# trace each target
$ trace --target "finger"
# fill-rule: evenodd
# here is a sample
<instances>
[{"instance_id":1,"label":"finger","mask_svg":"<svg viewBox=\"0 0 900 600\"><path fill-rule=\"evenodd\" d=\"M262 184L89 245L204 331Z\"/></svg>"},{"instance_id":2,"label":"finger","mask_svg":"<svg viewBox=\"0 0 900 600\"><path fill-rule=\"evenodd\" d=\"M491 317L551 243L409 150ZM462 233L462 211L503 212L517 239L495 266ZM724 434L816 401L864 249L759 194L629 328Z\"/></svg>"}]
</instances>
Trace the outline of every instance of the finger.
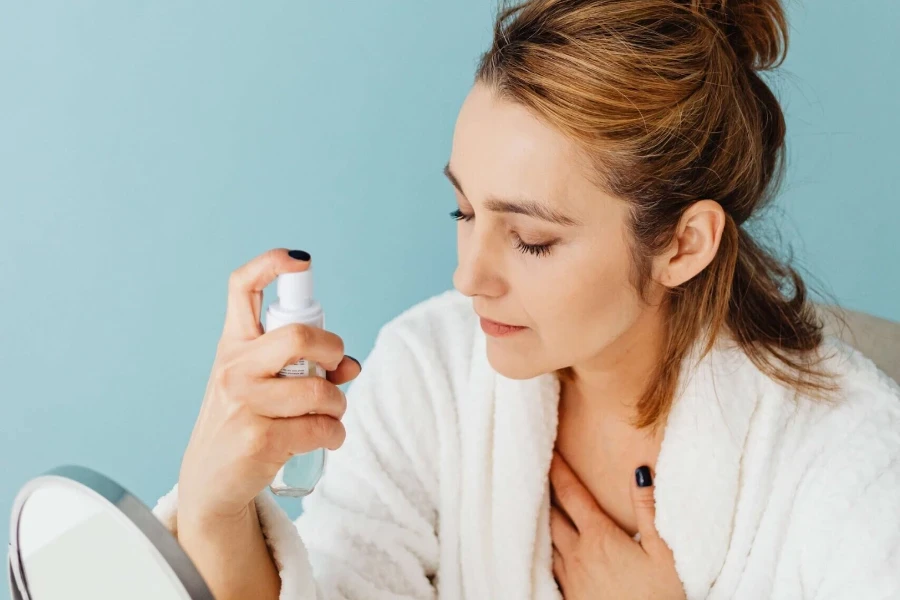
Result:
<instances>
[{"instance_id":1,"label":"finger","mask_svg":"<svg viewBox=\"0 0 900 600\"><path fill-rule=\"evenodd\" d=\"M275 458L280 462L285 462L293 455L306 453L321 448L336 450L343 444L346 434L343 424L339 420L326 415L315 414L297 417L269 420L269 431L267 437L275 454Z\"/></svg>"},{"instance_id":2,"label":"finger","mask_svg":"<svg viewBox=\"0 0 900 600\"><path fill-rule=\"evenodd\" d=\"M262 376L274 376L285 366L303 359L317 362L327 370L335 370L345 357L343 340L338 335L318 327L296 323L292 323L266 332L248 343L244 348L242 357L251 373Z\"/></svg>"},{"instance_id":3,"label":"finger","mask_svg":"<svg viewBox=\"0 0 900 600\"><path fill-rule=\"evenodd\" d=\"M345 394L333 383L317 376L297 377L270 378L259 381L253 387L248 403L252 410L259 415L271 418L286 418L297 417L313 413L326 415L336 419L343 417L347 406Z\"/></svg>"},{"instance_id":4,"label":"finger","mask_svg":"<svg viewBox=\"0 0 900 600\"><path fill-rule=\"evenodd\" d=\"M560 508L568 515L577 531L581 532L590 527L597 518L596 514L601 512L594 498L558 452L554 451L550 471L550 478L552 487Z\"/></svg>"},{"instance_id":5,"label":"finger","mask_svg":"<svg viewBox=\"0 0 900 600\"><path fill-rule=\"evenodd\" d=\"M294 455L307 453L321 448L336 449L342 445L346 435L343 424L339 420L326 415L315 414L288 418L274 418L256 417L243 431L243 435L236 441L235 446L243 454L256 460L281 466Z\"/></svg>"},{"instance_id":6,"label":"finger","mask_svg":"<svg viewBox=\"0 0 900 600\"><path fill-rule=\"evenodd\" d=\"M564 582L566 575L565 570L565 566L562 554L558 551L557 547L553 547L552 566L553 575L560 589L564 592Z\"/></svg>"},{"instance_id":7,"label":"finger","mask_svg":"<svg viewBox=\"0 0 900 600\"><path fill-rule=\"evenodd\" d=\"M655 504L653 480L650 468L646 466L642 466L635 470L635 478L631 488L631 495L640 538L642 546L646 543L659 537L655 524Z\"/></svg>"},{"instance_id":8,"label":"finger","mask_svg":"<svg viewBox=\"0 0 900 600\"><path fill-rule=\"evenodd\" d=\"M295 454L302 454L323 448L334 450L339 449L346 436L343 423L327 415L306 415L301 417L292 417L284 419L270 419L260 418L258 425L247 434L250 445L250 454L265 461L283 465Z\"/></svg>"},{"instance_id":9,"label":"finger","mask_svg":"<svg viewBox=\"0 0 900 600\"><path fill-rule=\"evenodd\" d=\"M579 534L575 527L566 515L557 507L551 505L550 520L551 538L554 545L560 549L563 553L567 553L573 550L579 538Z\"/></svg>"},{"instance_id":10,"label":"finger","mask_svg":"<svg viewBox=\"0 0 900 600\"><path fill-rule=\"evenodd\" d=\"M334 370L326 372L326 378L336 385L340 385L355 379L361 371L361 363L356 359L349 355L345 355L342 360Z\"/></svg>"},{"instance_id":11,"label":"finger","mask_svg":"<svg viewBox=\"0 0 900 600\"><path fill-rule=\"evenodd\" d=\"M246 263L231 273L229 280L225 322L223 336L251 339L262 333L260 325L260 313L264 288L273 281L282 273L303 271L309 268L310 262L309 254L302 251L290 251L284 248L277 248L268 251Z\"/></svg>"}]
</instances>

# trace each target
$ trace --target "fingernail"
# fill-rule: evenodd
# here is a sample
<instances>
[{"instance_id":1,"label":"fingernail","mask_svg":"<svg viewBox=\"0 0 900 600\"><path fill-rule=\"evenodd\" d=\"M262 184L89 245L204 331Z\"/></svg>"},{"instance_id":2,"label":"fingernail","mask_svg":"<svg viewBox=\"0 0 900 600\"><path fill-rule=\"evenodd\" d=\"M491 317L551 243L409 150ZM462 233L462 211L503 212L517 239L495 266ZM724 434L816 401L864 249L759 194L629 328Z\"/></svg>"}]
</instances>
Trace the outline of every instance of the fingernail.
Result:
<instances>
[{"instance_id":1,"label":"fingernail","mask_svg":"<svg viewBox=\"0 0 900 600\"><path fill-rule=\"evenodd\" d=\"M652 476L649 467L645 466L640 466L642 467L637 468L635 472L636 482L639 487L647 487L653 485Z\"/></svg>"},{"instance_id":2,"label":"fingernail","mask_svg":"<svg viewBox=\"0 0 900 600\"><path fill-rule=\"evenodd\" d=\"M291 258L302 261L308 261L311 259L311 255L309 253L302 250L290 250L288 254Z\"/></svg>"},{"instance_id":3,"label":"fingernail","mask_svg":"<svg viewBox=\"0 0 900 600\"><path fill-rule=\"evenodd\" d=\"M362 368L361 365L360 361L353 357L349 355L344 355L348 358L354 361L360 368L360 369Z\"/></svg>"}]
</instances>

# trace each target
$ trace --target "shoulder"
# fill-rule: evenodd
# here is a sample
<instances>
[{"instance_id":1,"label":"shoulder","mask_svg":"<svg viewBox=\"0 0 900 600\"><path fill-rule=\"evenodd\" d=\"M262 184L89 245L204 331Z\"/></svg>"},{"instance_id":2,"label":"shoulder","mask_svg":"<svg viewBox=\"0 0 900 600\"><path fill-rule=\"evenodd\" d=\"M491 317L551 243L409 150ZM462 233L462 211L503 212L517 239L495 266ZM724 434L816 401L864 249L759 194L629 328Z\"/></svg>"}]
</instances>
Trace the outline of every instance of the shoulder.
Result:
<instances>
[{"instance_id":1,"label":"shoulder","mask_svg":"<svg viewBox=\"0 0 900 600\"><path fill-rule=\"evenodd\" d=\"M798 414L806 414L795 432L800 438L794 460L801 460L803 469L798 475L798 505L820 517L819 522L836 532L839 523L854 522L887 512L896 513L896 506L900 505L900 386L876 367L874 363L859 351L839 339L828 336L823 347L828 351L824 365L836 375L840 388L833 403L802 397ZM900 543L900 521L894 518L892 535L895 542Z\"/></svg>"},{"instance_id":2,"label":"shoulder","mask_svg":"<svg viewBox=\"0 0 900 600\"><path fill-rule=\"evenodd\" d=\"M371 404L376 409L390 411L398 409L405 413L423 416L424 412L432 413L432 419L451 418L458 397L467 389L473 360L478 360L474 350L475 337L480 331L470 299L456 290L448 290L412 305L382 325L378 331L371 351L362 363L363 370L348 390L356 402Z\"/></svg>"},{"instance_id":3,"label":"shoulder","mask_svg":"<svg viewBox=\"0 0 900 600\"><path fill-rule=\"evenodd\" d=\"M817 588L827 596L826 590L850 586L862 591L867 585L879 590L876 573L896 572L900 562L896 549L900 544L900 439L900 387L861 352L836 338L828 338L825 343L832 352L826 363L837 375L841 386L837 401L832 405L818 404L802 433L808 440L797 456L809 456L809 460L797 474L798 479L792 528L802 540L805 570L809 577L810 588ZM853 566L866 565L862 569Z\"/></svg>"},{"instance_id":4,"label":"shoulder","mask_svg":"<svg viewBox=\"0 0 900 600\"><path fill-rule=\"evenodd\" d=\"M456 421L455 410L457 399L467 384L476 324L468 298L453 289L431 297L404 310L380 327L371 350L362 362L362 370L347 390L347 411L343 419L351 444L368 444L369 449L361 452L377 451L384 456L405 457L414 462L423 481L432 476L425 466L439 464L441 454L437 444L439 440L451 438ZM401 470L407 467L397 464L396 469Z\"/></svg>"},{"instance_id":5,"label":"shoulder","mask_svg":"<svg viewBox=\"0 0 900 600\"><path fill-rule=\"evenodd\" d=\"M405 331L406 335L432 337L444 337L458 333L467 325L476 325L476 316L472 307L471 299L454 289L450 289L430 297L415 304L406 309L390 320L381 328L385 330ZM473 331L465 331L470 339Z\"/></svg>"},{"instance_id":6,"label":"shoulder","mask_svg":"<svg viewBox=\"0 0 900 600\"><path fill-rule=\"evenodd\" d=\"M820 409L822 419L815 424L830 441L830 446L846 456L861 458L865 455L900 456L900 386L876 366L872 360L850 345L833 336L826 336L823 346L825 359L823 365L834 374L840 387L833 405L823 405ZM813 399L806 402L818 402Z\"/></svg>"},{"instance_id":7,"label":"shoulder","mask_svg":"<svg viewBox=\"0 0 900 600\"><path fill-rule=\"evenodd\" d=\"M716 354L715 372L734 395L745 399L752 395L760 399L755 421L766 422L783 450L795 457L800 452L821 458L834 454L860 457L861 451L880 455L900 453L900 386L876 366L874 362L848 343L832 335L825 335L819 350L820 360L818 367L832 375L836 388L826 399L806 393L802 393L762 371L731 340L724 340Z\"/></svg>"},{"instance_id":8,"label":"shoulder","mask_svg":"<svg viewBox=\"0 0 900 600\"><path fill-rule=\"evenodd\" d=\"M428 298L411 306L384 324L377 334L373 354L385 347L412 354L421 366L430 370L435 369L467 372L472 358L472 350L478 330L477 320L470 299L456 290L451 289Z\"/></svg>"},{"instance_id":9,"label":"shoulder","mask_svg":"<svg viewBox=\"0 0 900 600\"><path fill-rule=\"evenodd\" d=\"M836 390L826 399L799 392L758 369L740 349L729 343L716 357L717 382L729 393L720 402L734 418L730 422L746 422L755 442L752 450L754 459L770 461L770 467L760 475L765 478L777 477L778 482L792 488L798 504L814 508L816 513L827 512L837 514L856 502L866 486L882 495L879 501L900 503L900 387L860 351L834 336L826 335L820 348L820 367L833 375ZM752 398L756 399L752 406L744 404Z\"/></svg>"}]
</instances>

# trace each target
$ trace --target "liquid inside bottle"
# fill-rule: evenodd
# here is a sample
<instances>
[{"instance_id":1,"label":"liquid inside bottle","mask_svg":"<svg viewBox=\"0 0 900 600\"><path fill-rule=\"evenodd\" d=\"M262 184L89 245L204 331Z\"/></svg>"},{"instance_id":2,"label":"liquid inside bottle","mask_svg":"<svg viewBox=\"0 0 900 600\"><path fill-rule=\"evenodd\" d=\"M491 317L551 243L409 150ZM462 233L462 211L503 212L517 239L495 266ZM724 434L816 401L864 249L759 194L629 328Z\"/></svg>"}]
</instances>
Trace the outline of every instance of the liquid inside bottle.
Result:
<instances>
[{"instance_id":1,"label":"liquid inside bottle","mask_svg":"<svg viewBox=\"0 0 900 600\"><path fill-rule=\"evenodd\" d=\"M324 314L321 307L312 295L312 274L311 267L305 272L280 274L277 279L278 300L270 305L266 313L265 331L293 323L300 323L315 327L324 328ZM278 472L269 487L273 494L288 497L302 497L311 493L324 472L326 457L326 449L320 448L310 452L292 456ZM301 359L294 363L286 365L278 372L279 377L326 377L325 369L312 360Z\"/></svg>"}]
</instances>

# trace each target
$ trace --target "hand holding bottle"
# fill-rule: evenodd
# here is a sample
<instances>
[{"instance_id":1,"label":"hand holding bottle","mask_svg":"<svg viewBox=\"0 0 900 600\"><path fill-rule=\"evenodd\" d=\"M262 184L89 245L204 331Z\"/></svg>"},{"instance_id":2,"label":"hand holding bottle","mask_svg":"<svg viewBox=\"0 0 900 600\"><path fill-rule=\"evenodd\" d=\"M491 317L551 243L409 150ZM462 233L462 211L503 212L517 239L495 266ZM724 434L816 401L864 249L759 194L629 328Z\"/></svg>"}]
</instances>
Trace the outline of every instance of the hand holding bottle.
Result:
<instances>
[{"instance_id":1,"label":"hand holding bottle","mask_svg":"<svg viewBox=\"0 0 900 600\"><path fill-rule=\"evenodd\" d=\"M235 519L246 515L254 497L271 482L278 471L292 456L321 448L336 449L342 445L346 433L340 420L346 409L346 398L337 385L353 380L360 371L359 362L343 354L343 342L340 337L321 328L291 323L264 333L260 320L263 289L280 274L304 271L310 266L308 253L280 248L264 253L233 272L230 277L225 323L201 408L182 462L179 478L179 530L183 521L214 523L223 519ZM279 371L302 358L314 361L326 369L326 377L278 377Z\"/></svg>"}]
</instances>

